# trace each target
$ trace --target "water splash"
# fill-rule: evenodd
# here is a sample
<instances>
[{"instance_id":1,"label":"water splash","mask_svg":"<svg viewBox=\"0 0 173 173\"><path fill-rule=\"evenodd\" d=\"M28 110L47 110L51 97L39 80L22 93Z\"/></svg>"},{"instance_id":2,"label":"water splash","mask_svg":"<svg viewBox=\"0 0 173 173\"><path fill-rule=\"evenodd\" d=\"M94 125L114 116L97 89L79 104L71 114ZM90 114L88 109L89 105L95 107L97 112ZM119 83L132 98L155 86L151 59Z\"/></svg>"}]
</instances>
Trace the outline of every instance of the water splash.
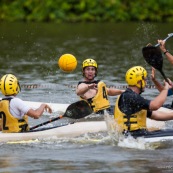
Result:
<instances>
[{"instance_id":1,"label":"water splash","mask_svg":"<svg viewBox=\"0 0 173 173\"><path fill-rule=\"evenodd\" d=\"M114 119L114 117L108 114L105 115L105 120L107 125L108 131L108 133L114 145L121 147L130 148L138 149L142 150L146 150L147 149L152 150L157 148L159 147L158 143L157 145L153 143L147 143L143 137L138 138L136 139L131 136L125 137L122 133L122 131L120 127Z\"/></svg>"}]
</instances>

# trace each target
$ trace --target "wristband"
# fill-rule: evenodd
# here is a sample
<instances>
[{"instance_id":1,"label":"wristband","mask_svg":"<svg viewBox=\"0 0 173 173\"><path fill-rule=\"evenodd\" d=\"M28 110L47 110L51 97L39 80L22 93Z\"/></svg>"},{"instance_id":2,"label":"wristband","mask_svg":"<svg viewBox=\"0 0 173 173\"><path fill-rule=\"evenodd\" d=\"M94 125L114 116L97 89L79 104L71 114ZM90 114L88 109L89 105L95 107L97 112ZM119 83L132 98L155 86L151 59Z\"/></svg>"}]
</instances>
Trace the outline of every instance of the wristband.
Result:
<instances>
[{"instance_id":1,"label":"wristband","mask_svg":"<svg viewBox=\"0 0 173 173\"><path fill-rule=\"evenodd\" d=\"M164 55L168 52L170 51L166 50L164 53Z\"/></svg>"}]
</instances>

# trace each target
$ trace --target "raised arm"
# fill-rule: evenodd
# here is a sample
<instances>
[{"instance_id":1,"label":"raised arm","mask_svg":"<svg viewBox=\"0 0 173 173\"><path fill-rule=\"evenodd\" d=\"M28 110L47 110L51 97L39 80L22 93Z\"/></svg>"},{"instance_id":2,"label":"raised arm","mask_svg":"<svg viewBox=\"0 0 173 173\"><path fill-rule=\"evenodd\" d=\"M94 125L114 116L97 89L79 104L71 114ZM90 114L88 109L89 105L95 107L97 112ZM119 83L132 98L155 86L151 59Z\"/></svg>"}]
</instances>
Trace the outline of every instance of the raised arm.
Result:
<instances>
[{"instance_id":1,"label":"raised arm","mask_svg":"<svg viewBox=\"0 0 173 173\"><path fill-rule=\"evenodd\" d=\"M159 80L158 82L155 76L155 70L152 66L152 69L151 78L157 89L161 92L163 90L164 86L162 86L159 82Z\"/></svg>"},{"instance_id":2,"label":"raised arm","mask_svg":"<svg viewBox=\"0 0 173 173\"><path fill-rule=\"evenodd\" d=\"M169 87L169 85L166 81L165 84L165 85L163 89L157 97L155 97L155 99L150 102L150 109L152 110L156 110L160 108L164 103L166 100Z\"/></svg>"},{"instance_id":3,"label":"raised arm","mask_svg":"<svg viewBox=\"0 0 173 173\"><path fill-rule=\"evenodd\" d=\"M158 83L160 82L156 80L155 75L155 70L152 66L152 69L151 78L157 89L161 92L164 88L164 86L160 83ZM169 89L172 89L173 88L173 84L171 80L169 78L168 81L169 79L169 84L172 84L170 85L169 85Z\"/></svg>"},{"instance_id":4,"label":"raised arm","mask_svg":"<svg viewBox=\"0 0 173 173\"><path fill-rule=\"evenodd\" d=\"M166 42L162 40L158 40L158 43L160 43L160 48L161 50L167 58L169 62L173 65L173 56L166 48Z\"/></svg>"}]
</instances>

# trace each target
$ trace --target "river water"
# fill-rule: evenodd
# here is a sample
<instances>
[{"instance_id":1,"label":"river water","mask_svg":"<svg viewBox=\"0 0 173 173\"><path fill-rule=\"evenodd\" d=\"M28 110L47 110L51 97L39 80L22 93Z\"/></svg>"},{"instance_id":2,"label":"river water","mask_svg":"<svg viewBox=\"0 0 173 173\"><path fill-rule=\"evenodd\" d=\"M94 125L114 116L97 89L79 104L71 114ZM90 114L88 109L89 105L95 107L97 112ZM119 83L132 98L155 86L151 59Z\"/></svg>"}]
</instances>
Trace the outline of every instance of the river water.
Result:
<instances>
[{"instance_id":1,"label":"river water","mask_svg":"<svg viewBox=\"0 0 173 173\"><path fill-rule=\"evenodd\" d=\"M99 66L98 79L102 79L108 85L116 87L120 87L125 84L124 77L127 70L134 65L141 65L145 67L150 75L151 70L150 66L146 64L142 56L141 49L148 43L156 44L158 38L165 38L167 34L172 32L173 24L130 23L106 24L108 23L96 24L65 24L23 23L0 23L0 72L1 76L7 73L12 73L17 76L22 86L35 84L38 87L34 89L27 89L22 87L22 92L18 96L24 100L54 103L73 103L79 99L75 94L75 86L82 78L81 65L83 60L87 58L93 58L98 62ZM64 173L69 172L79 173L88 172L137 172L172 172L173 166L173 158L172 154L173 150L172 143L165 143L157 147L153 146L147 147L140 143L127 142L119 145L107 134L100 133L92 135L86 134L81 137L69 139L61 139L53 138L48 140L34 141L31 143L12 144L0 143L1 156L0 161L0 172L60 172ZM57 61L60 56L65 53L71 53L78 59L78 65L75 71L71 73L64 73L58 68ZM173 80L171 71L173 66L164 58L163 70L166 76ZM150 100L159 93L156 89L147 89L143 95ZM31 120L31 124L38 124L41 120L45 120L50 117L45 113L40 120ZM167 48L173 52L173 41L170 39L167 43ZM157 74L158 79L162 82L163 78L158 71ZM111 104L115 103L116 97L110 97ZM153 84L148 77L148 85ZM168 98L166 103L170 103L172 98ZM167 126L172 127L172 122L169 122Z\"/></svg>"}]
</instances>

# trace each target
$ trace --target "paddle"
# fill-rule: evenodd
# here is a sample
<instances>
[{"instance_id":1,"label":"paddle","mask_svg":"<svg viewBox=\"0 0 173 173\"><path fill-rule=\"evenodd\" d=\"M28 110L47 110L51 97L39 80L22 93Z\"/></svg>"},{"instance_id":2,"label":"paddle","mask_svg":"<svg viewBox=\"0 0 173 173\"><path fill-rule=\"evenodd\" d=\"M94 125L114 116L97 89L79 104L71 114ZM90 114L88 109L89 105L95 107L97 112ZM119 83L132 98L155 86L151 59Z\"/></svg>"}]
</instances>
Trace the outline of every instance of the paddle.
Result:
<instances>
[{"instance_id":1,"label":"paddle","mask_svg":"<svg viewBox=\"0 0 173 173\"><path fill-rule=\"evenodd\" d=\"M159 71L166 81L166 82L170 83L169 82L162 69L163 65L163 57L160 49L159 46L158 48L159 44L157 44L154 46L153 47L150 43L149 45L145 47L144 46L142 50L143 56L146 62L153 67ZM169 36L165 38L164 41L165 41L172 37L173 35L173 33L167 35Z\"/></svg>"},{"instance_id":2,"label":"paddle","mask_svg":"<svg viewBox=\"0 0 173 173\"><path fill-rule=\"evenodd\" d=\"M30 128L30 130L33 130L37 128L47 124L55 121L60 119L64 117L66 117L74 119L79 119L85 117L93 112L93 111L87 102L83 100L79 101L78 101L74 103L73 103L67 107L66 111L65 111L64 115L60 115L59 117L54 118L42 123Z\"/></svg>"}]
</instances>

